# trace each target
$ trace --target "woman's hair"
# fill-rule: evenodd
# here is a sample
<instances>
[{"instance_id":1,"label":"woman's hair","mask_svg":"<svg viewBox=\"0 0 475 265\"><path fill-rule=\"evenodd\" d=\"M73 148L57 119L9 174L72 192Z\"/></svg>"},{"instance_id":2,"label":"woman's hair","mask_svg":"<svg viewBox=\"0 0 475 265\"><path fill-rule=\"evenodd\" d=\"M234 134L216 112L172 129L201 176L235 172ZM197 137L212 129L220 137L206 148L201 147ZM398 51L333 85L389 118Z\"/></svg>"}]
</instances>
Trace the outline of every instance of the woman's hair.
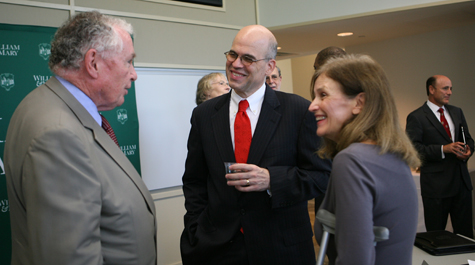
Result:
<instances>
[{"instance_id":1,"label":"woman's hair","mask_svg":"<svg viewBox=\"0 0 475 265\"><path fill-rule=\"evenodd\" d=\"M75 70L80 69L80 64L89 49L95 49L99 52L103 58L109 58L122 50L123 46L122 40L116 28L122 29L132 35L134 30L131 25L124 20L102 14L96 11L80 13L64 23L55 34L51 44L51 52L49 60L49 67L55 74L58 69Z\"/></svg>"},{"instance_id":2,"label":"woman's hair","mask_svg":"<svg viewBox=\"0 0 475 265\"><path fill-rule=\"evenodd\" d=\"M208 99L207 97L211 89L212 83L217 77L221 77L225 78L223 74L218 72L213 72L202 77L199 81L197 85L196 97L195 101L197 105L199 105Z\"/></svg>"},{"instance_id":3,"label":"woman's hair","mask_svg":"<svg viewBox=\"0 0 475 265\"><path fill-rule=\"evenodd\" d=\"M420 160L417 152L406 134L402 129L399 123L396 105L390 89L388 80L384 71L381 66L370 57L366 55L346 55L340 58L335 58L331 59L316 72L312 78L312 87L313 87L319 75L324 75L333 80L341 84L344 94L349 98L355 98L359 93L364 93L364 104L360 113L356 115L344 125L339 135L338 143L324 137L324 142L322 147L317 153L322 157L334 158L337 153L346 148L352 143L370 140L374 142L381 147L381 153L391 152L399 155L410 167L414 168L420 166Z\"/></svg>"}]
</instances>

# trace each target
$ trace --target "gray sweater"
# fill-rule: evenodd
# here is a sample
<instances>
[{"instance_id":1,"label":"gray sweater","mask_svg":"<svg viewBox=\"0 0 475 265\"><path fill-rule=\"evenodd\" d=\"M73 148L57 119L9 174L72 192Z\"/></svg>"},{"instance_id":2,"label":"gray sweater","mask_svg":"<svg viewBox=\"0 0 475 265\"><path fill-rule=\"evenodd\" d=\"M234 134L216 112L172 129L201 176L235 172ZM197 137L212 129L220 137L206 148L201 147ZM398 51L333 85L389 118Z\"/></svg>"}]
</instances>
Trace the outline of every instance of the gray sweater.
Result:
<instances>
[{"instance_id":1,"label":"gray sweater","mask_svg":"<svg viewBox=\"0 0 475 265\"><path fill-rule=\"evenodd\" d=\"M330 264L349 264L368 265L372 264L397 265L410 265L412 261L412 251L417 227L418 205L416 187L410 170L406 163L394 154L388 153L380 155L380 146L358 143L354 143L342 151L334 158L333 167L327 192L321 207L335 214L336 218L336 230L335 235L331 237L327 252L330 259ZM385 226L391 231L388 241L379 242L375 248L373 242L373 226ZM315 226L315 232L317 241L321 239L322 231L321 225L316 219Z\"/></svg>"}]
</instances>

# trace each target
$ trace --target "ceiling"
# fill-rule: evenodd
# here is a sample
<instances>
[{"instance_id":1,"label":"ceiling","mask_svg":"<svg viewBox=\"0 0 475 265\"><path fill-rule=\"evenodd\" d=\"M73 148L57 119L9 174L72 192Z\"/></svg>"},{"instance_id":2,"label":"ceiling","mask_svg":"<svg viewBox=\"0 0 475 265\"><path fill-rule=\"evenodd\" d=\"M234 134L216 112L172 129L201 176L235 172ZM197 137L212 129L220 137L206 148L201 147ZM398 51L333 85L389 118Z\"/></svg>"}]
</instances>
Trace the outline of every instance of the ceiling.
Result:
<instances>
[{"instance_id":1,"label":"ceiling","mask_svg":"<svg viewBox=\"0 0 475 265\"><path fill-rule=\"evenodd\" d=\"M302 25L268 28L273 32L277 39L280 49L278 53L277 59L284 59L319 53L317 52L329 46L345 47L375 42L412 35L421 34L427 32L440 30L467 25L475 24L475 1L466 2L428 7L363 16L330 21L310 23ZM352 31L354 36L344 37L338 37L336 33Z\"/></svg>"}]
</instances>

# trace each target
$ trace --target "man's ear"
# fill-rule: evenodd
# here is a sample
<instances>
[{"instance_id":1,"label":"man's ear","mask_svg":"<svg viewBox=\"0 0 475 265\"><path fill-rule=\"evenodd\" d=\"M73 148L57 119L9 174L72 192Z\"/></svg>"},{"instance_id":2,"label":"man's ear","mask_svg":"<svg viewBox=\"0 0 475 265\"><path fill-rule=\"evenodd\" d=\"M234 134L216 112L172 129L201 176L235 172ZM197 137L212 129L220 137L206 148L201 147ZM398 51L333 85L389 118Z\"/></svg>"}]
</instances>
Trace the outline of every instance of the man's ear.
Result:
<instances>
[{"instance_id":1,"label":"man's ear","mask_svg":"<svg viewBox=\"0 0 475 265\"><path fill-rule=\"evenodd\" d=\"M355 105L352 111L353 114L355 115L359 114L362 110L364 106L365 102L365 94L364 92L360 92L354 99L355 101Z\"/></svg>"},{"instance_id":2,"label":"man's ear","mask_svg":"<svg viewBox=\"0 0 475 265\"><path fill-rule=\"evenodd\" d=\"M434 94L436 89L433 85L429 85L429 95L433 95Z\"/></svg>"},{"instance_id":3,"label":"man's ear","mask_svg":"<svg viewBox=\"0 0 475 265\"><path fill-rule=\"evenodd\" d=\"M93 49L89 49L86 53L84 59L84 63L86 72L93 78L97 78L99 73L98 60L100 56L97 51L98 50Z\"/></svg>"},{"instance_id":4,"label":"man's ear","mask_svg":"<svg viewBox=\"0 0 475 265\"><path fill-rule=\"evenodd\" d=\"M267 63L267 70L265 74L267 75L265 76L269 76L274 70L276 66L276 61L274 59L270 59Z\"/></svg>"}]
</instances>

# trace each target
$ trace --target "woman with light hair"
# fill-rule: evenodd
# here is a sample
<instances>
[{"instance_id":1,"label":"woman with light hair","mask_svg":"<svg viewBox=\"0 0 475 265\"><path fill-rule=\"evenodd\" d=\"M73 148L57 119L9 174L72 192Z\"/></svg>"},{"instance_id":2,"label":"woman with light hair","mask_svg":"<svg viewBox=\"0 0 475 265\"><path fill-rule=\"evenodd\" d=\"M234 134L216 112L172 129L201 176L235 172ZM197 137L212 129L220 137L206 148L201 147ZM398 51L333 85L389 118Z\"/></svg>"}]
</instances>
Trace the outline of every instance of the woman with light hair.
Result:
<instances>
[{"instance_id":1,"label":"woman with light hair","mask_svg":"<svg viewBox=\"0 0 475 265\"><path fill-rule=\"evenodd\" d=\"M198 83L197 87L196 96L196 104L199 105L205 101L218 96L228 93L230 89L228 82L225 76L221 73L217 72L214 72L209 74L202 77Z\"/></svg>"},{"instance_id":2,"label":"woman with light hair","mask_svg":"<svg viewBox=\"0 0 475 265\"><path fill-rule=\"evenodd\" d=\"M400 126L395 102L389 87L389 83L381 66L368 56L362 55L347 55L340 58L331 59L318 70L312 79L315 97L309 108L314 114L318 125L317 134L324 138L324 143L318 153L321 157L333 159L333 167L327 192L320 208L335 214L336 221L335 234L331 238L327 253L331 264L361 264L408 265L412 263L412 251L417 227L418 205L416 189L410 168L414 168L420 165L418 154L407 136ZM374 246L373 226L381 226L389 229L389 239ZM322 225L316 219L315 226L316 239L322 236Z\"/></svg>"}]
</instances>

